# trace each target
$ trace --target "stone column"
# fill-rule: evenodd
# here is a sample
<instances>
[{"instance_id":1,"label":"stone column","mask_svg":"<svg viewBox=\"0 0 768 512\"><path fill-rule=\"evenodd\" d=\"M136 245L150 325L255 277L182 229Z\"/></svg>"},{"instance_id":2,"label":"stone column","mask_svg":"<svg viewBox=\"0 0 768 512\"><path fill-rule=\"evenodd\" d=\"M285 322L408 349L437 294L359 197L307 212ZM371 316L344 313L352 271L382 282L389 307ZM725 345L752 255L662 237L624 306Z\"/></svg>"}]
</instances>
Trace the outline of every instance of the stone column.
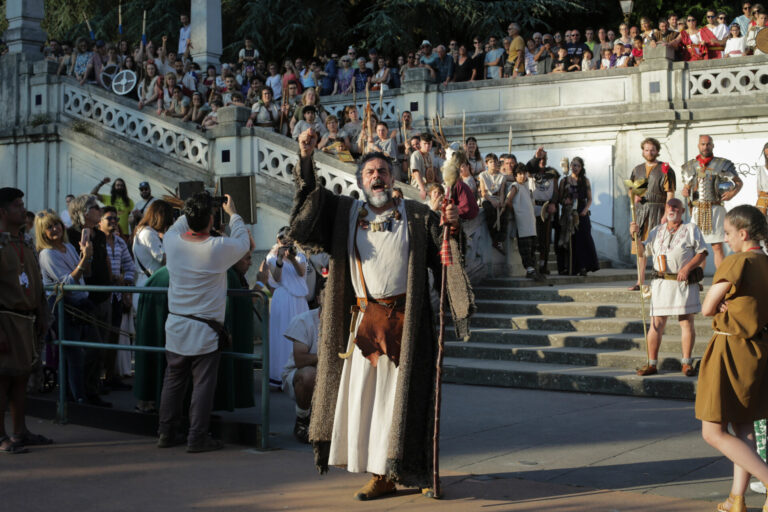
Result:
<instances>
[{"instance_id":1,"label":"stone column","mask_svg":"<svg viewBox=\"0 0 768 512\"><path fill-rule=\"evenodd\" d=\"M6 0L6 14L9 24L4 36L5 41L8 46L10 54L25 54L29 60L37 60L42 58L41 49L46 39L46 35L40 25L44 15L44 0Z\"/></svg>"},{"instance_id":2,"label":"stone column","mask_svg":"<svg viewBox=\"0 0 768 512\"><path fill-rule=\"evenodd\" d=\"M192 48L191 53L194 60L199 63L203 71L210 63L219 69L223 46L222 37L221 0L192 0L190 17L192 26L191 35Z\"/></svg>"}]
</instances>

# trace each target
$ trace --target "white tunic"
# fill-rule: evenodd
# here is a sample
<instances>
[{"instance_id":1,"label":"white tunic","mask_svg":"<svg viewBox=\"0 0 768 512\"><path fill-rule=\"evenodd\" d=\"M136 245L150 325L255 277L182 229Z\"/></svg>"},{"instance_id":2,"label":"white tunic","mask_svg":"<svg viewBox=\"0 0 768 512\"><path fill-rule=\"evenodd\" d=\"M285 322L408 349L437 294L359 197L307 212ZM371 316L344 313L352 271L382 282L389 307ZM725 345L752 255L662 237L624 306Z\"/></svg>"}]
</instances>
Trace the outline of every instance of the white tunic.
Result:
<instances>
[{"instance_id":1,"label":"white tunic","mask_svg":"<svg viewBox=\"0 0 768 512\"><path fill-rule=\"evenodd\" d=\"M666 273L676 273L699 253L707 253L707 248L702 233L694 223L686 223L681 225L676 232L670 233L665 222L653 228L644 242L647 257L652 258L654 270L662 272L659 255L666 255ZM683 315L700 312L701 306L698 285L692 285L674 280L660 279L653 279L651 286L651 316L670 316Z\"/></svg>"},{"instance_id":2,"label":"white tunic","mask_svg":"<svg viewBox=\"0 0 768 512\"><path fill-rule=\"evenodd\" d=\"M725 207L721 205L712 205L711 207L712 223L711 221L712 229L710 233L702 235L705 242L709 244L724 242L725 238L724 223L726 212L727 214ZM691 222L696 226L698 219L698 207L693 207L691 215Z\"/></svg>"},{"instance_id":3,"label":"white tunic","mask_svg":"<svg viewBox=\"0 0 768 512\"><path fill-rule=\"evenodd\" d=\"M189 229L185 216L181 216L164 236L164 245L167 256L169 279L168 302L170 312L194 315L224 323L226 306L227 270L245 255L250 245L248 232L240 216L235 214L230 217L230 237L211 237L199 242L193 242L183 239L182 235ZM202 355L216 351L218 347L218 336L214 330L201 322L169 313L165 326L167 351L186 356Z\"/></svg>"},{"instance_id":4,"label":"white tunic","mask_svg":"<svg viewBox=\"0 0 768 512\"><path fill-rule=\"evenodd\" d=\"M514 212L514 217L517 230L517 237L522 238L536 236L536 225L532 195L528 183L521 183L515 182L511 184L517 191L512 200L512 204Z\"/></svg>"},{"instance_id":5,"label":"white tunic","mask_svg":"<svg viewBox=\"0 0 768 512\"><path fill-rule=\"evenodd\" d=\"M356 347L350 357L344 361L335 413L329 460L329 465L344 466L351 472L367 472L385 475L388 449L398 375L398 369L388 357L380 357L375 368ZM401 220L393 220L393 231L373 232L369 230L358 229L356 238L368 295L373 298L383 298L406 293L409 246L405 207L401 201L399 208ZM348 247L350 275L356 296L362 296L362 287L355 258L354 238L359 209L364 203L358 200L351 209ZM367 221L380 221L386 219L387 215L376 216L369 210ZM353 332L349 337L347 349L351 348L360 319L359 316Z\"/></svg>"},{"instance_id":6,"label":"white tunic","mask_svg":"<svg viewBox=\"0 0 768 512\"><path fill-rule=\"evenodd\" d=\"M285 338L284 334L293 319L298 315L309 310L306 298L308 291L307 283L305 277L298 274L293 264L284 258L280 282L274 280L272 273L276 268L276 245L266 258L270 271L268 282L275 290L270 305L269 332L269 339L270 383L277 387L282 384L282 371L292 354L293 344ZM307 264L306 256L299 252L296 256L297 263L306 268Z\"/></svg>"}]
</instances>

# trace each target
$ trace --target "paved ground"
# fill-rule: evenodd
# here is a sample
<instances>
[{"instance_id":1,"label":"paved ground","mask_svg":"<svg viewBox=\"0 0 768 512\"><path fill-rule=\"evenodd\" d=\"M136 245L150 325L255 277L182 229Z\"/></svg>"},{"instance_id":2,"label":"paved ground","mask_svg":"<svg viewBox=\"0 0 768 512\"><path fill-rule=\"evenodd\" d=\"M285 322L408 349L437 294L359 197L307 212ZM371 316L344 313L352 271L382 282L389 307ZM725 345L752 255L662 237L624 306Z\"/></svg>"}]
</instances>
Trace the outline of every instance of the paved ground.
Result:
<instances>
[{"instance_id":1,"label":"paved ground","mask_svg":"<svg viewBox=\"0 0 768 512\"><path fill-rule=\"evenodd\" d=\"M47 420L30 419L30 429L55 438L57 443L17 457L5 456L0 464L0 511L96 510L101 511L148 510L328 510L332 509L361 510L418 509L548 511L709 511L728 493L731 465L701 440L692 402L614 396L451 385L446 385L442 426L441 465L446 499L436 503L406 489L394 498L368 503L353 502L351 496L367 477L334 470L322 477L313 470L310 449L292 438L293 408L284 395L273 392L272 451L260 452L247 447L230 445L220 452L190 455L182 448L156 449L152 438L72 425L56 425ZM747 502L758 511L761 497L751 493ZM250 410L229 414L242 420L257 412Z\"/></svg>"}]
</instances>

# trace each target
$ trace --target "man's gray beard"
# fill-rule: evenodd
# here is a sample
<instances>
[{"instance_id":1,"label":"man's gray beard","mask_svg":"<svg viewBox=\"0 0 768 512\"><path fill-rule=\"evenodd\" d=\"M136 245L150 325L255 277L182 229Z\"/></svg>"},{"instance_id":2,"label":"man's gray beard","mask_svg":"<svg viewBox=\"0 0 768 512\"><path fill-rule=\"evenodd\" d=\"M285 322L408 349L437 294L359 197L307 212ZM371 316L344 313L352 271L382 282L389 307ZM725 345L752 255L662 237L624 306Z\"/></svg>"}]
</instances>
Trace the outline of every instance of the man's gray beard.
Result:
<instances>
[{"instance_id":1,"label":"man's gray beard","mask_svg":"<svg viewBox=\"0 0 768 512\"><path fill-rule=\"evenodd\" d=\"M376 194L374 195L372 191L364 188L363 191L367 202L372 206L376 208L382 207L389 202L392 198L392 192L391 188L387 188L383 193Z\"/></svg>"}]
</instances>

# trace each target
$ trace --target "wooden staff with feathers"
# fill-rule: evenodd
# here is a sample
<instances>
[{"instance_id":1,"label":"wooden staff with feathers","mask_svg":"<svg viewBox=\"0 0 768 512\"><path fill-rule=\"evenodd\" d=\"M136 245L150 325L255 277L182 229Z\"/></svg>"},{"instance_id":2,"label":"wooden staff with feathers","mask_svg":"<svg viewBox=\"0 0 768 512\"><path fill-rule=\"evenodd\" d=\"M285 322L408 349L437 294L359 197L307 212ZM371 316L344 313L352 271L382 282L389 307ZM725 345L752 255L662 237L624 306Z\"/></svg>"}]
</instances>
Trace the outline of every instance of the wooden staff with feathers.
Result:
<instances>
[{"instance_id":1,"label":"wooden staff with feathers","mask_svg":"<svg viewBox=\"0 0 768 512\"><path fill-rule=\"evenodd\" d=\"M447 278L447 268L454 263L452 257L450 245L450 227L445 218L445 209L451 202L453 188L459 176L459 166L450 161L443 166L444 184L446 188L442 208L443 237L440 253L442 267L439 308L439 323L438 350L436 366L435 401L433 439L433 490L435 499L440 497L439 465L439 446L441 399L442 367L444 355L447 290L446 286Z\"/></svg>"}]
</instances>

